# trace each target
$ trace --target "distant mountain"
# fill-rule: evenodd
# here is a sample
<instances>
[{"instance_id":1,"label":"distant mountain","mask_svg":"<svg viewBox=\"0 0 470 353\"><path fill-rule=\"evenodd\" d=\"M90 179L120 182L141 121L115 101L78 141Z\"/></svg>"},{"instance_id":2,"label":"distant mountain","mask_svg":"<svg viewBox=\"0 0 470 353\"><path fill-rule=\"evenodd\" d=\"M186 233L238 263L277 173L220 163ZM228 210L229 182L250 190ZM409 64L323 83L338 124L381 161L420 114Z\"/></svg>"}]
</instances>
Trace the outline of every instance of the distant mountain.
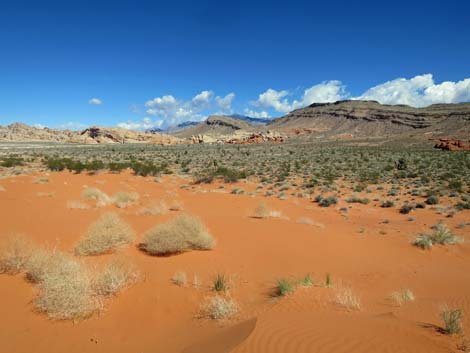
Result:
<instances>
[{"instance_id":1,"label":"distant mountain","mask_svg":"<svg viewBox=\"0 0 470 353\"><path fill-rule=\"evenodd\" d=\"M274 119L268 118L255 118L247 116L236 114L231 114L233 115L228 115L228 117L248 122L255 125L262 125L267 124L273 120Z\"/></svg>"},{"instance_id":2,"label":"distant mountain","mask_svg":"<svg viewBox=\"0 0 470 353\"><path fill-rule=\"evenodd\" d=\"M176 126L176 128L182 129L183 128L194 126L200 123L199 121L187 121L182 123L181 123Z\"/></svg>"},{"instance_id":3,"label":"distant mountain","mask_svg":"<svg viewBox=\"0 0 470 353\"><path fill-rule=\"evenodd\" d=\"M432 134L459 136L466 138L470 137L470 103L450 104L436 104L423 108L416 108L404 105L384 105L374 101L349 100L332 103L316 103L304 108L295 110L284 116L273 120L267 124L266 128L283 132L289 134L312 134L321 137L346 136L350 138L359 137L386 137L409 133L434 135Z\"/></svg>"},{"instance_id":4,"label":"distant mountain","mask_svg":"<svg viewBox=\"0 0 470 353\"><path fill-rule=\"evenodd\" d=\"M183 142L181 140L172 136L158 133L146 133L129 130L121 128L111 128L95 126L79 131L53 129L32 127L21 123L16 123L6 126L0 126L0 141L11 141L24 142L41 141L65 143L100 144L123 143L137 143L172 144Z\"/></svg>"},{"instance_id":5,"label":"distant mountain","mask_svg":"<svg viewBox=\"0 0 470 353\"><path fill-rule=\"evenodd\" d=\"M214 115L209 117L205 120L193 126L173 132L172 135L183 138L188 138L192 136L199 135L219 136L226 135L230 135L239 130L248 132L257 130L256 126L244 120L222 115Z\"/></svg>"},{"instance_id":6,"label":"distant mountain","mask_svg":"<svg viewBox=\"0 0 470 353\"><path fill-rule=\"evenodd\" d=\"M166 131L164 130L162 130L164 129L153 127L155 128L151 128L144 131L147 133L161 133Z\"/></svg>"}]
</instances>

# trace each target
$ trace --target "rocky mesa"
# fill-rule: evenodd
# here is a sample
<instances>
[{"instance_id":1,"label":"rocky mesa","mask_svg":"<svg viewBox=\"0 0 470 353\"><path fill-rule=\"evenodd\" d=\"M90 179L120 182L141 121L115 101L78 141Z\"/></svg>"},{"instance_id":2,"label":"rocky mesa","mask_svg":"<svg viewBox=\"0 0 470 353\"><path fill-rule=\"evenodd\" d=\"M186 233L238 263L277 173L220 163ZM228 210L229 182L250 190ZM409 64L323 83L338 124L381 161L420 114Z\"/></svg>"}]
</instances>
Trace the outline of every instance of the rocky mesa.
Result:
<instances>
[{"instance_id":1,"label":"rocky mesa","mask_svg":"<svg viewBox=\"0 0 470 353\"><path fill-rule=\"evenodd\" d=\"M121 128L110 128L95 126L79 131L32 127L21 123L15 123L7 126L0 126L0 141L23 142L35 142L42 141L62 143L101 144L124 143L149 143L165 145L177 144L184 141L176 137L164 134L154 133L146 133L129 130Z\"/></svg>"},{"instance_id":2,"label":"rocky mesa","mask_svg":"<svg viewBox=\"0 0 470 353\"><path fill-rule=\"evenodd\" d=\"M349 135L353 137L389 137L409 132L432 133L455 136L470 136L470 103L450 104L437 104L422 108L416 108L404 105L386 105L373 101L346 100L333 103L316 103L304 108L295 110L290 113L267 124L268 129L281 131L293 135L311 134L328 137Z\"/></svg>"}]
</instances>

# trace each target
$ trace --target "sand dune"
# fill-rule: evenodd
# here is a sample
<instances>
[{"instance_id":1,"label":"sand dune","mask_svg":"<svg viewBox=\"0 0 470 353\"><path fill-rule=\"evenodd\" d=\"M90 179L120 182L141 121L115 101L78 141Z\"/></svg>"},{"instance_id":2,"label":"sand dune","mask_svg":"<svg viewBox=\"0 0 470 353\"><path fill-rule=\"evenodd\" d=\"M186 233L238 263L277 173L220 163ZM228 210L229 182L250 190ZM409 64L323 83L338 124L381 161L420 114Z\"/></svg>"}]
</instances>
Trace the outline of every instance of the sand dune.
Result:
<instances>
[{"instance_id":1,"label":"sand dune","mask_svg":"<svg viewBox=\"0 0 470 353\"><path fill-rule=\"evenodd\" d=\"M414 213L415 221L409 221L395 209L384 209L370 205L352 205L346 217L338 210L345 205L340 202L336 207L320 208L309 199L281 200L259 196L235 195L218 190L218 183L181 190L180 185L188 182L169 175L158 184L151 178L136 177L128 173L94 175L62 173L48 174L49 183L33 183L40 175L18 176L2 180L0 236L15 233L25 234L38 244L49 244L69 253L91 223L102 213L112 210L132 226L138 236L135 245L118 250L118 254L132 261L143 275L140 281L117 296L105 301L105 311L86 320L75 323L51 320L35 311L32 302L38 292L21 276L0 275L1 309L1 319L0 336L3 352L29 353L90 352L238 352L268 353L284 352L448 352L454 350L463 337L442 335L436 328L441 326L439 311L443 304L462 308L466 315L462 325L466 331L470 328L469 315L470 279L469 244L465 243L425 251L412 246L409 242L420 232L427 231L431 225L443 220L457 235L465 237L468 231L455 226L470 219L468 211L460 212L450 219L428 208ZM198 216L217 240L217 246L211 251L194 251L167 257L148 256L136 247L145 231L184 211L169 211L159 214L139 214L139 209L152 202L162 200L168 205L177 200L186 212ZM240 305L240 313L232 320L217 322L197 317L201 302L213 294L210 288L213 277L222 271L230 278L230 294ZM137 192L141 196L136 204L120 209L113 205L98 207L91 200L87 209L67 209L67 201L78 200L85 186L96 187L110 195L122 191ZM278 278L298 279L310 272L315 284L308 288L299 288L295 293L284 298L273 298L271 294ZM335 289L341 283L347 284L361 300L361 310L348 310L335 303ZM250 216L262 199L283 215L278 218L257 219ZM410 287L416 297L415 301L398 306L389 299L390 292ZM170 280L177 271L184 271L189 279L186 286L177 286ZM88 265L98 264L112 255L83 258ZM296 222L302 217L311 219L322 227ZM332 274L332 289L324 286L326 273ZM257 185L241 182L238 187L253 191ZM198 277L199 287L193 285L194 276ZM49 197L38 197L37 193L48 193Z\"/></svg>"}]
</instances>

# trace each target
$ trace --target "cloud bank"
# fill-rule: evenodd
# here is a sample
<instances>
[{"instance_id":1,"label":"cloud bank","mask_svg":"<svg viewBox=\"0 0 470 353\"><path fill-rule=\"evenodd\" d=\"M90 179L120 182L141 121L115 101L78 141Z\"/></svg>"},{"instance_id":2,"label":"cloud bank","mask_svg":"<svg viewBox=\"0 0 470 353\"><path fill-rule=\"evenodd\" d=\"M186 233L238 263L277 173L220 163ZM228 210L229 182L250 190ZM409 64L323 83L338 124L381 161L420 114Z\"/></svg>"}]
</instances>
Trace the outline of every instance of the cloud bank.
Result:
<instances>
[{"instance_id":1,"label":"cloud bank","mask_svg":"<svg viewBox=\"0 0 470 353\"><path fill-rule=\"evenodd\" d=\"M436 83L431 73L408 78L398 78L377 85L356 96L351 94L344 83L338 80L325 81L305 89L298 96L295 91L286 89L280 90L270 88L259 94L257 99L249 102L238 111L255 118L265 118L283 115L293 110L305 107L313 103L333 102L346 99L369 100L375 100L383 104L404 104L416 107L422 107L438 103L470 102L470 77L457 82L449 81ZM118 126L140 130L144 130L156 127L161 128L171 127L186 121L200 121L212 114L234 114L233 104L235 97L235 93L230 93L224 96L216 96L212 90L204 90L188 100L180 100L171 95L165 95L151 99L145 103L146 117L139 121L130 121L118 124Z\"/></svg>"},{"instance_id":2,"label":"cloud bank","mask_svg":"<svg viewBox=\"0 0 470 353\"><path fill-rule=\"evenodd\" d=\"M383 104L404 104L416 107L422 107L438 103L454 103L470 101L470 78L465 79L457 82L448 81L436 84L431 74L427 74L414 77L410 79L400 78L390 81L384 83L371 88L355 99L368 100L376 100Z\"/></svg>"}]
</instances>

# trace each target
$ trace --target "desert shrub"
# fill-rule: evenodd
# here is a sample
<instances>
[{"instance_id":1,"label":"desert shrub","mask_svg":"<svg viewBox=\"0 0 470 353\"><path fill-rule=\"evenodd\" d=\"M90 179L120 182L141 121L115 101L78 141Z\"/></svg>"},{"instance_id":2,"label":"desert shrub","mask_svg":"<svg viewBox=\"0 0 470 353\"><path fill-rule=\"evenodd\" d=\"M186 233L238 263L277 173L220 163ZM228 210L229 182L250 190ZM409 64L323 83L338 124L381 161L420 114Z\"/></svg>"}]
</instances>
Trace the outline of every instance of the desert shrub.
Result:
<instances>
[{"instance_id":1,"label":"desert shrub","mask_svg":"<svg viewBox=\"0 0 470 353\"><path fill-rule=\"evenodd\" d=\"M393 201L392 200L388 200L383 202L382 201L381 207L384 208L389 208L394 206L395 205Z\"/></svg>"},{"instance_id":2,"label":"desert shrub","mask_svg":"<svg viewBox=\"0 0 470 353\"><path fill-rule=\"evenodd\" d=\"M455 206L456 209L461 211L462 210L470 210L470 202L458 202Z\"/></svg>"},{"instance_id":3,"label":"desert shrub","mask_svg":"<svg viewBox=\"0 0 470 353\"><path fill-rule=\"evenodd\" d=\"M329 273L327 273L325 279L325 287L330 288L332 287L332 283L331 276Z\"/></svg>"},{"instance_id":4,"label":"desert shrub","mask_svg":"<svg viewBox=\"0 0 470 353\"><path fill-rule=\"evenodd\" d=\"M226 296L217 295L206 299L205 303L201 307L201 313L203 317L207 317L216 320L229 319L236 315L239 310L237 303L230 297Z\"/></svg>"},{"instance_id":5,"label":"desert shrub","mask_svg":"<svg viewBox=\"0 0 470 353\"><path fill-rule=\"evenodd\" d=\"M109 171L117 173L119 173L128 168L129 168L129 164L128 163L114 162L110 162L109 164L108 162L108 167Z\"/></svg>"},{"instance_id":6,"label":"desert shrub","mask_svg":"<svg viewBox=\"0 0 470 353\"><path fill-rule=\"evenodd\" d=\"M353 293L351 288L347 286L341 285L340 285L336 287L335 292L335 301L337 304L342 306L349 310L360 310L361 308L361 303L360 298Z\"/></svg>"},{"instance_id":7,"label":"desert shrub","mask_svg":"<svg viewBox=\"0 0 470 353\"><path fill-rule=\"evenodd\" d=\"M268 218L270 214L270 210L269 208L265 202L261 202L257 207L254 212L254 217L257 218Z\"/></svg>"},{"instance_id":8,"label":"desert shrub","mask_svg":"<svg viewBox=\"0 0 470 353\"><path fill-rule=\"evenodd\" d=\"M105 169L106 167L106 166L103 161L99 160L93 160L88 162L87 162L83 165L86 170L90 172L94 172Z\"/></svg>"},{"instance_id":9,"label":"desert shrub","mask_svg":"<svg viewBox=\"0 0 470 353\"><path fill-rule=\"evenodd\" d=\"M406 170L408 167L406 159L402 158L400 158L395 164L396 169L399 170Z\"/></svg>"},{"instance_id":10,"label":"desert shrub","mask_svg":"<svg viewBox=\"0 0 470 353\"><path fill-rule=\"evenodd\" d=\"M127 286L135 282L139 275L135 267L124 261L119 259L113 259L93 278L93 288L96 293L103 296L107 296L114 295L123 290Z\"/></svg>"},{"instance_id":11,"label":"desert shrub","mask_svg":"<svg viewBox=\"0 0 470 353\"><path fill-rule=\"evenodd\" d=\"M414 245L423 249L427 250L432 248L433 244L433 243L429 236L424 234L421 235L420 235L413 241L413 245Z\"/></svg>"},{"instance_id":12,"label":"desert shrub","mask_svg":"<svg viewBox=\"0 0 470 353\"><path fill-rule=\"evenodd\" d=\"M463 240L459 237L455 236L447 227L446 225L440 223L432 227L435 231L431 234L421 234L414 240L413 244L424 249L429 249L435 244L446 245L451 244L455 244Z\"/></svg>"},{"instance_id":13,"label":"desert shrub","mask_svg":"<svg viewBox=\"0 0 470 353\"><path fill-rule=\"evenodd\" d=\"M261 202L255 209L253 215L254 218L258 218L262 219L269 218L280 218L282 215L280 211L275 211L270 209L268 205L264 202Z\"/></svg>"},{"instance_id":14,"label":"desert shrub","mask_svg":"<svg viewBox=\"0 0 470 353\"><path fill-rule=\"evenodd\" d=\"M461 239L453 234L452 233L447 227L445 224L440 223L434 226L433 225L434 232L431 236L431 240L435 243L442 245L450 244L454 244L461 241Z\"/></svg>"},{"instance_id":15,"label":"desert shrub","mask_svg":"<svg viewBox=\"0 0 470 353\"><path fill-rule=\"evenodd\" d=\"M30 282L34 283L38 283L42 281L46 273L66 262L70 257L54 248L55 249L36 248L30 257L25 267L26 271L26 277Z\"/></svg>"},{"instance_id":16,"label":"desert shrub","mask_svg":"<svg viewBox=\"0 0 470 353\"><path fill-rule=\"evenodd\" d=\"M224 182L228 183L232 183L236 182L240 179L243 179L247 177L247 173L244 171L240 171L232 169L225 167L218 167L212 174L216 177L223 178Z\"/></svg>"},{"instance_id":17,"label":"desert shrub","mask_svg":"<svg viewBox=\"0 0 470 353\"><path fill-rule=\"evenodd\" d=\"M337 204L337 198L333 196L330 196L325 198L321 197L319 201L318 200L319 206L324 207L329 207L329 206Z\"/></svg>"},{"instance_id":18,"label":"desert shrub","mask_svg":"<svg viewBox=\"0 0 470 353\"><path fill-rule=\"evenodd\" d=\"M360 198L356 196L354 196L347 199L346 202L351 203L356 203L367 204L371 201L367 198Z\"/></svg>"},{"instance_id":19,"label":"desert shrub","mask_svg":"<svg viewBox=\"0 0 470 353\"><path fill-rule=\"evenodd\" d=\"M25 165L24 164L24 160L23 159L19 157L12 156L10 157L4 157L0 162L0 166L8 168Z\"/></svg>"},{"instance_id":20,"label":"desert shrub","mask_svg":"<svg viewBox=\"0 0 470 353\"><path fill-rule=\"evenodd\" d=\"M439 197L436 195L431 195L427 197L426 202L429 205L435 205L439 203Z\"/></svg>"},{"instance_id":21,"label":"desert shrub","mask_svg":"<svg viewBox=\"0 0 470 353\"><path fill-rule=\"evenodd\" d=\"M139 194L135 192L122 192L124 191L116 193L113 197L113 200L115 204L118 208L125 208L131 205L136 202L139 198Z\"/></svg>"},{"instance_id":22,"label":"desert shrub","mask_svg":"<svg viewBox=\"0 0 470 353\"><path fill-rule=\"evenodd\" d=\"M130 165L130 167L133 171L135 175L144 176L158 176L162 174L169 174L170 172L167 165L165 164L160 165L156 165L150 162L143 163L139 162L135 162Z\"/></svg>"},{"instance_id":23,"label":"desert shrub","mask_svg":"<svg viewBox=\"0 0 470 353\"><path fill-rule=\"evenodd\" d=\"M463 188L463 184L462 181L458 180L452 180L448 182L448 188L455 191L461 192Z\"/></svg>"},{"instance_id":24,"label":"desert shrub","mask_svg":"<svg viewBox=\"0 0 470 353\"><path fill-rule=\"evenodd\" d=\"M300 285L302 285L304 287L311 287L313 284L314 283L311 274L306 274L300 281Z\"/></svg>"},{"instance_id":25,"label":"desert shrub","mask_svg":"<svg viewBox=\"0 0 470 353\"><path fill-rule=\"evenodd\" d=\"M177 200L174 200L171 204L169 208L170 211L179 211L183 210L183 207L181 202Z\"/></svg>"},{"instance_id":26,"label":"desert shrub","mask_svg":"<svg viewBox=\"0 0 470 353\"><path fill-rule=\"evenodd\" d=\"M87 318L100 308L100 303L93 290L92 285L92 274L81 262L69 255L56 251L41 250L38 254L32 257L27 269L28 273L28 278L36 282L39 289L39 294L34 303L38 310L45 313L50 317L56 319L71 319L73 320Z\"/></svg>"},{"instance_id":27,"label":"desert shrub","mask_svg":"<svg viewBox=\"0 0 470 353\"><path fill-rule=\"evenodd\" d=\"M85 170L94 171L104 169L105 165L102 161L96 161L88 162L84 163L79 160L75 160L68 158L52 157L48 157L43 162L46 167L47 168L52 171L61 171L67 169L72 172L74 172L78 174Z\"/></svg>"},{"instance_id":28,"label":"desert shrub","mask_svg":"<svg viewBox=\"0 0 470 353\"><path fill-rule=\"evenodd\" d=\"M0 250L0 273L16 274L24 270L32 254L33 250L33 245L28 239L21 235L11 235L5 239Z\"/></svg>"},{"instance_id":29,"label":"desert shrub","mask_svg":"<svg viewBox=\"0 0 470 353\"><path fill-rule=\"evenodd\" d=\"M172 278L172 282L177 285L180 286L185 286L187 283L187 276L185 272L183 272L179 271L181 272L176 272Z\"/></svg>"},{"instance_id":30,"label":"desert shrub","mask_svg":"<svg viewBox=\"0 0 470 353\"><path fill-rule=\"evenodd\" d=\"M90 226L85 236L81 238L75 249L75 253L78 255L96 255L114 251L117 248L132 243L134 237L134 233L130 226L119 218L118 214L112 213L105 213L95 222Z\"/></svg>"},{"instance_id":31,"label":"desert shrub","mask_svg":"<svg viewBox=\"0 0 470 353\"><path fill-rule=\"evenodd\" d=\"M200 174L195 177L195 183L198 184L204 183L208 184L212 183L214 179L218 178L222 179L227 183L232 183L236 182L240 179L245 179L248 175L246 171L240 171L233 169L221 166L214 169L207 170Z\"/></svg>"},{"instance_id":32,"label":"desert shrub","mask_svg":"<svg viewBox=\"0 0 470 353\"><path fill-rule=\"evenodd\" d=\"M294 292L296 288L295 283L286 279L279 279L276 284L274 292L274 296L279 297L285 296Z\"/></svg>"},{"instance_id":33,"label":"desert shrub","mask_svg":"<svg viewBox=\"0 0 470 353\"><path fill-rule=\"evenodd\" d=\"M184 252L190 250L207 250L212 249L215 245L215 241L198 218L187 215L180 215L166 223L157 226L144 234L144 239L140 246L141 249L152 255L166 255Z\"/></svg>"},{"instance_id":34,"label":"desert shrub","mask_svg":"<svg viewBox=\"0 0 470 353\"><path fill-rule=\"evenodd\" d=\"M227 277L223 274L217 274L213 281L213 290L217 292L224 292L228 290L228 281Z\"/></svg>"},{"instance_id":35,"label":"desert shrub","mask_svg":"<svg viewBox=\"0 0 470 353\"><path fill-rule=\"evenodd\" d=\"M246 192L242 189L238 188L234 188L231 192L231 194L240 195L240 194L244 194Z\"/></svg>"},{"instance_id":36,"label":"desert shrub","mask_svg":"<svg viewBox=\"0 0 470 353\"><path fill-rule=\"evenodd\" d=\"M400 209L400 213L403 214L408 214L415 209L415 207L411 205L407 204L404 204Z\"/></svg>"},{"instance_id":37,"label":"desert shrub","mask_svg":"<svg viewBox=\"0 0 470 353\"><path fill-rule=\"evenodd\" d=\"M462 331L461 323L463 316L463 311L460 309L451 309L445 308L441 313L441 317L444 323L444 327L443 328L445 333L450 334L460 334Z\"/></svg>"},{"instance_id":38,"label":"desert shrub","mask_svg":"<svg viewBox=\"0 0 470 353\"><path fill-rule=\"evenodd\" d=\"M112 203L112 199L105 193L99 189L87 187L87 188L83 190L81 194L81 198L85 200L96 200L98 206L103 206L108 205Z\"/></svg>"},{"instance_id":39,"label":"desert shrub","mask_svg":"<svg viewBox=\"0 0 470 353\"><path fill-rule=\"evenodd\" d=\"M44 164L49 170L54 171L61 171L65 169L66 167L65 163L61 162L63 161L55 158L47 158L44 162Z\"/></svg>"},{"instance_id":40,"label":"desert shrub","mask_svg":"<svg viewBox=\"0 0 470 353\"><path fill-rule=\"evenodd\" d=\"M390 296L390 298L400 306L404 303L410 301L414 301L415 297L412 291L408 289L404 289L404 290L393 292Z\"/></svg>"}]
</instances>

